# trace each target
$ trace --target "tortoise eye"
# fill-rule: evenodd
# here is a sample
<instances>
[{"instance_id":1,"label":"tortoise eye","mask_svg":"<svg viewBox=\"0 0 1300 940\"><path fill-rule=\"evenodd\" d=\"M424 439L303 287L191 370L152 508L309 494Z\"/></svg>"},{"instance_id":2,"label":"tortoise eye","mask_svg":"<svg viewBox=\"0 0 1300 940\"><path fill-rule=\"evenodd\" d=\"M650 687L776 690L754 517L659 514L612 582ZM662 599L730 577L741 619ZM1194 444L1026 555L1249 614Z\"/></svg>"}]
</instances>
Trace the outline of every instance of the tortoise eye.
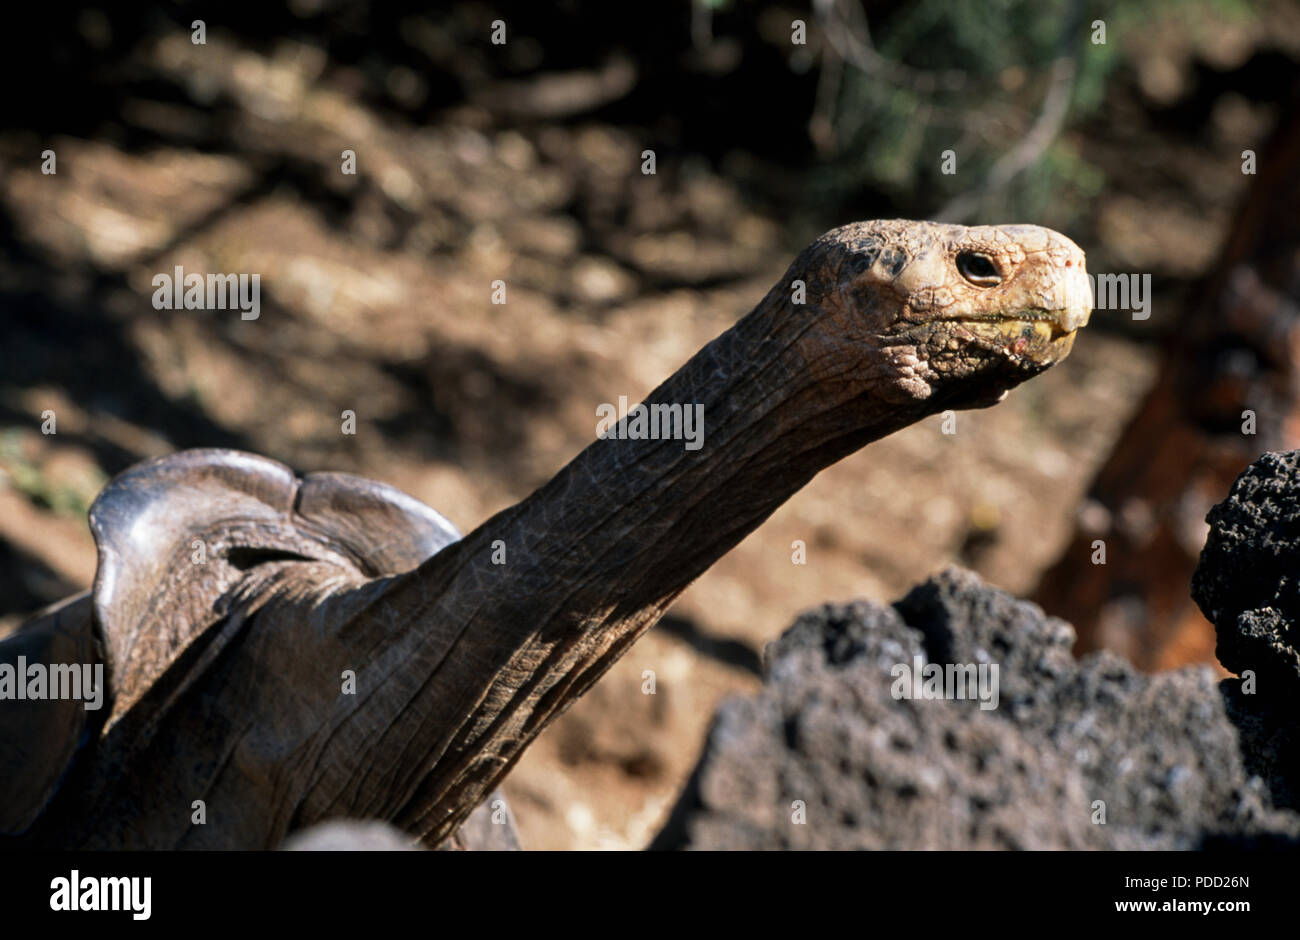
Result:
<instances>
[{"instance_id":1,"label":"tortoise eye","mask_svg":"<svg viewBox=\"0 0 1300 940\"><path fill-rule=\"evenodd\" d=\"M956 263L959 273L972 284L982 287L991 287L1002 283L1002 277L995 262L988 255L978 252L967 251L959 253L956 258Z\"/></svg>"}]
</instances>

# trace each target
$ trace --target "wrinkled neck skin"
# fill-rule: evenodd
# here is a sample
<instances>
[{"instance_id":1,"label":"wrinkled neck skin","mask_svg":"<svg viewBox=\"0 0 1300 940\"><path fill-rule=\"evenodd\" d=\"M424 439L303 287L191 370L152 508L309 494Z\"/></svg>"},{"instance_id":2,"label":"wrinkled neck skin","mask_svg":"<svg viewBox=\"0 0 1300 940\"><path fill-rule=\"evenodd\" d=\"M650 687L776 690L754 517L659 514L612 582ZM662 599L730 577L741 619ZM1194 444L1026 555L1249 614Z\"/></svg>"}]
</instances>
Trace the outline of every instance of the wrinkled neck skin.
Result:
<instances>
[{"instance_id":1,"label":"wrinkled neck skin","mask_svg":"<svg viewBox=\"0 0 1300 940\"><path fill-rule=\"evenodd\" d=\"M702 350L647 398L645 402L704 406L703 447L692 452L679 440L597 440L539 490L393 583L349 629L361 649L392 641L395 626L411 653L399 668L417 694L403 720L411 727L383 734L423 749L430 768L394 821L435 840L452 831L546 725L592 685L663 612L675 597L824 467L935 410L936 402L911 397L884 383L886 356L905 352L863 348L861 357L825 349L824 333L811 327L821 314L809 306L792 306L786 286L779 283L753 312ZM504 546L506 564L493 564L494 551Z\"/></svg>"}]
</instances>

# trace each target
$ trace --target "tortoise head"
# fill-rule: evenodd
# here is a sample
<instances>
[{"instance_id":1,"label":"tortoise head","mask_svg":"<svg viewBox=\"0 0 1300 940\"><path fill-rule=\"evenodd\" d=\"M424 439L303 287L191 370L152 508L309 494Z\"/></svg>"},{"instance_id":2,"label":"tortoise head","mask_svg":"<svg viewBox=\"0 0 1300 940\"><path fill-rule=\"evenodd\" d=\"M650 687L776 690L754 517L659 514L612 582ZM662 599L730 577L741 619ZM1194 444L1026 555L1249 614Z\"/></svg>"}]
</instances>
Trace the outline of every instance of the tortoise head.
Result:
<instances>
[{"instance_id":1,"label":"tortoise head","mask_svg":"<svg viewBox=\"0 0 1300 940\"><path fill-rule=\"evenodd\" d=\"M933 408L986 406L1003 398L1007 390L1065 358L1072 347L1076 331L1087 323L1092 307L1084 254L1072 241L1054 231L1034 225L966 226L902 221L851 224L831 231L809 247L794 265L807 277L809 302L816 304L824 319L815 333L839 347L842 369L870 377L872 394L891 401L926 400Z\"/></svg>"}]
</instances>

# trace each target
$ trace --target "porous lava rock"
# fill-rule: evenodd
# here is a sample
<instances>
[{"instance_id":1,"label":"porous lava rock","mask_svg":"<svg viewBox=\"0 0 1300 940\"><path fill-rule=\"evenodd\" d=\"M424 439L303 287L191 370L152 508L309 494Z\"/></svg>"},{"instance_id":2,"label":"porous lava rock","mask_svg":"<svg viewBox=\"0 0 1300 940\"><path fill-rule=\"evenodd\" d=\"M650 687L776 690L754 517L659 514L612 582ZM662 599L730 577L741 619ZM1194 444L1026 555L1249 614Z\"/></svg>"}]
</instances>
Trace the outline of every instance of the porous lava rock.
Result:
<instances>
[{"instance_id":1,"label":"porous lava rock","mask_svg":"<svg viewBox=\"0 0 1300 940\"><path fill-rule=\"evenodd\" d=\"M766 652L764 688L754 697L729 699L718 710L701 760L652 848L747 849L1166 849L1249 843L1300 845L1300 814L1276 808L1266 781L1244 761L1229 694L1206 666L1147 676L1108 652L1073 658L1074 629L962 569L952 568L926 581L890 607L864 602L827 605L803 614ZM998 665L998 705L986 709L968 688L966 698L899 697L901 668L912 670L916 656L922 664Z\"/></svg>"},{"instance_id":2,"label":"porous lava rock","mask_svg":"<svg viewBox=\"0 0 1300 940\"><path fill-rule=\"evenodd\" d=\"M1239 729L1244 766L1264 781L1276 805L1300 811L1300 730L1296 726L1297 706L1300 702L1300 514L1300 451L1265 453L1238 477L1226 499L1209 512L1210 533L1193 578L1192 594L1205 616L1214 623L1217 637L1216 654L1225 668L1238 675L1222 684L1228 714Z\"/></svg>"},{"instance_id":3,"label":"porous lava rock","mask_svg":"<svg viewBox=\"0 0 1300 940\"><path fill-rule=\"evenodd\" d=\"M1227 499L1213 508L1207 518L1211 528L1192 582L1193 596L1208 619L1215 624L1217 637L1216 655L1225 668L1239 675L1248 671L1256 674L1259 695L1272 699L1300 701L1300 633L1295 625L1300 621L1300 451L1265 454L1237 478Z\"/></svg>"}]
</instances>

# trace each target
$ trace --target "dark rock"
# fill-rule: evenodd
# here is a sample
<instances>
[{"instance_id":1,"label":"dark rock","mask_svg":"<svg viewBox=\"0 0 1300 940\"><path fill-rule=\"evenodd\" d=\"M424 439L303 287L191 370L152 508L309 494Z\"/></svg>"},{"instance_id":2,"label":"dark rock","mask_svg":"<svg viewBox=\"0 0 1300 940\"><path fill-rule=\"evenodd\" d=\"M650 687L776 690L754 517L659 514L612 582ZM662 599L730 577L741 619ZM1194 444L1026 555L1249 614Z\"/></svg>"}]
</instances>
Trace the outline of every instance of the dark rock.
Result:
<instances>
[{"instance_id":1,"label":"dark rock","mask_svg":"<svg viewBox=\"0 0 1300 940\"><path fill-rule=\"evenodd\" d=\"M1269 699L1295 701L1300 694L1300 634L1295 626L1300 620L1300 451L1265 454L1237 478L1227 499L1213 508L1207 518L1211 529L1192 582L1193 597L1217 630L1217 656L1225 668L1239 675L1249 670L1256 675L1258 695Z\"/></svg>"},{"instance_id":2,"label":"dark rock","mask_svg":"<svg viewBox=\"0 0 1300 940\"><path fill-rule=\"evenodd\" d=\"M1216 628L1218 659L1242 678L1223 681L1226 710L1239 731L1243 761L1247 771L1263 779L1274 805L1300 811L1300 731L1295 724L1296 704L1300 698L1300 558L1300 451L1264 454L1237 478L1227 499L1213 508L1206 519L1212 526L1193 579L1192 596Z\"/></svg>"},{"instance_id":3,"label":"dark rock","mask_svg":"<svg viewBox=\"0 0 1300 940\"><path fill-rule=\"evenodd\" d=\"M1072 658L1073 628L960 569L951 569L916 588L890 609L867 603L828 605L805 614L767 650L765 687L756 697L727 700L719 710L699 764L653 848L752 849L1186 848L1239 844L1300 845L1300 815L1274 807L1263 784L1243 762L1235 725L1210 669L1198 668L1148 676L1108 653ZM954 698L894 698L897 666L911 669L915 656L928 664L972 664L998 668L997 696Z\"/></svg>"}]
</instances>

